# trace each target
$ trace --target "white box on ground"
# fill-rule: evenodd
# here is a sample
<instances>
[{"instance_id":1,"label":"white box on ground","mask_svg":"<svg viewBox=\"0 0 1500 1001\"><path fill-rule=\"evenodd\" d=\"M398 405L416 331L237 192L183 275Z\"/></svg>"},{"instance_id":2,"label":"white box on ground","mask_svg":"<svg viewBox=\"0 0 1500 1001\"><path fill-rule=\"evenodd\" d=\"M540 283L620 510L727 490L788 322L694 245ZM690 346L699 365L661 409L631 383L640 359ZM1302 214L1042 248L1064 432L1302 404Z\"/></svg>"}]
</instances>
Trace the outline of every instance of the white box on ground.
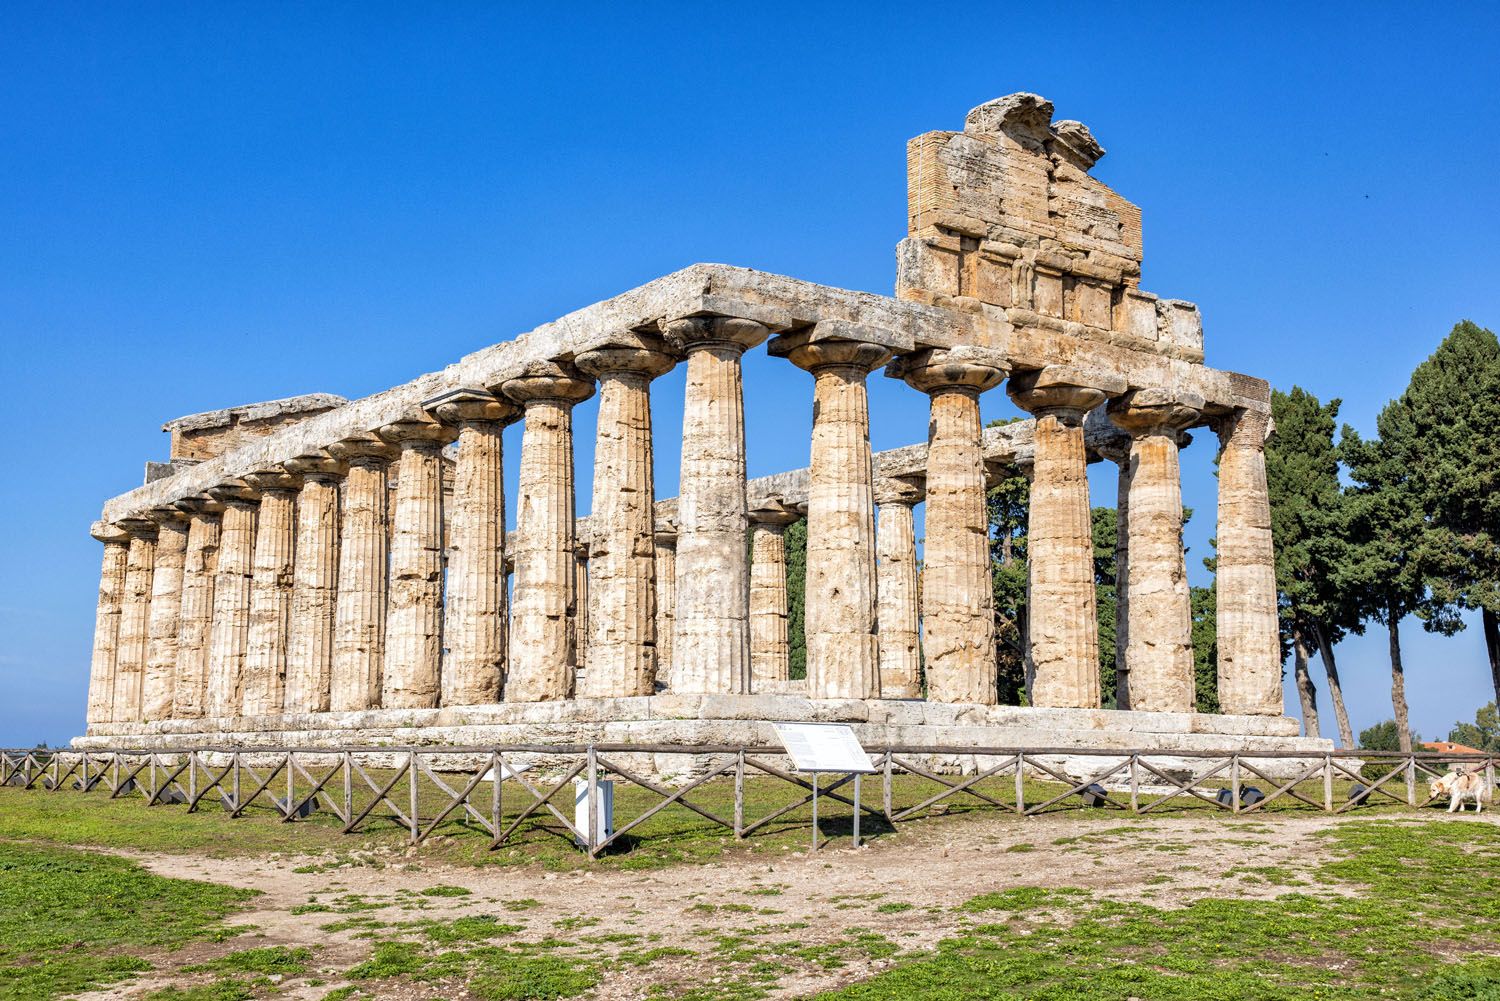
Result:
<instances>
[{"instance_id":1,"label":"white box on ground","mask_svg":"<svg viewBox=\"0 0 1500 1001\"><path fill-rule=\"evenodd\" d=\"M809 772L869 773L877 770L860 744L850 725L834 723L814 723L774 722L774 726L778 736L798 771Z\"/></svg>"},{"instance_id":2,"label":"white box on ground","mask_svg":"<svg viewBox=\"0 0 1500 1001\"><path fill-rule=\"evenodd\" d=\"M597 785L597 799L596 828L594 834L593 844L597 845L614 833L613 818L613 780L598 780ZM574 826L580 832L587 832L589 824L589 784L586 778L574 778L575 800L575 815Z\"/></svg>"}]
</instances>

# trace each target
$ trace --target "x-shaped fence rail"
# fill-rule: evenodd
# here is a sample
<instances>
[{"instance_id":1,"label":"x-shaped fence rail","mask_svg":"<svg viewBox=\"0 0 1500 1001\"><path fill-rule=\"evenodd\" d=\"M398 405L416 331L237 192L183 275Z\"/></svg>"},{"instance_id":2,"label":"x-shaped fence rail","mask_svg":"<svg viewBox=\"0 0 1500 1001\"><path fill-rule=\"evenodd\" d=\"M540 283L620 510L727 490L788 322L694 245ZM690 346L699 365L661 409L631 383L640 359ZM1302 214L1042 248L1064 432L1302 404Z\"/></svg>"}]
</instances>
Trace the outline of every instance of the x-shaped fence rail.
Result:
<instances>
[{"instance_id":1,"label":"x-shaped fence rail","mask_svg":"<svg viewBox=\"0 0 1500 1001\"><path fill-rule=\"evenodd\" d=\"M1483 773L1486 790L1493 790L1498 756L1368 752L1303 753L902 746L869 749L882 785L879 807L842 794L852 774L822 786L786 766L783 750L774 747L599 744L541 744L483 748L212 748L169 750L0 750L0 788L107 791L110 799L139 797L149 806L179 804L192 812L217 803L231 818L259 808L291 822L324 810L350 834L382 821L400 824L415 845L452 823L479 828L495 848L537 825L574 840L592 859L625 841L663 811L677 806L743 840L821 798L870 815L890 826L960 804L1030 816L1084 805L1145 815L1187 797L1234 815L1265 811L1272 803L1336 814L1379 802L1420 810L1439 799L1418 784L1451 768ZM612 827L601 823L601 783L622 783L645 792L644 805ZM749 779L787 786L793 798L756 812L746 791ZM715 779L733 782L733 815L701 795ZM1062 763L1098 760L1081 780ZM557 806L559 796L571 796L571 810ZM671 780L647 776L652 770L673 775ZM1335 781L1350 783L1340 798ZM1027 778L1049 785L1028 788Z\"/></svg>"}]
</instances>

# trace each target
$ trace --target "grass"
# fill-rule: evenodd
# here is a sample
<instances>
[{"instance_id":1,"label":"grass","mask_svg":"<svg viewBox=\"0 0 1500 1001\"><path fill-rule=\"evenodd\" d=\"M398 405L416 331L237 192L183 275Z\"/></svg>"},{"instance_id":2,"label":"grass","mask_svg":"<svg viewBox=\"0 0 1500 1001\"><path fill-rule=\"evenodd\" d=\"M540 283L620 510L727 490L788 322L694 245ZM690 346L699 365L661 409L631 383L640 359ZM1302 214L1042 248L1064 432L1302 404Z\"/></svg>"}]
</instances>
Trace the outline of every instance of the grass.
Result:
<instances>
[{"instance_id":1,"label":"grass","mask_svg":"<svg viewBox=\"0 0 1500 1001\"><path fill-rule=\"evenodd\" d=\"M1094 899L1077 888L1023 888L982 895L961 906L980 920L999 919L942 942L934 953L856 985L818 995L824 1001L944 1001L961 998L1108 1001L1136 998L1169 1001L1268 1001L1410 999L1414 1001L1492 1001L1500 998L1500 959L1482 954L1500 943L1500 829L1488 825L1448 822L1411 823L1353 822L1326 831L1336 858L1314 871L1319 881L1357 891L1357 895L1295 892L1269 900L1237 900L1208 896L1175 909ZM1455 965L1443 954L1476 956Z\"/></svg>"},{"instance_id":2,"label":"grass","mask_svg":"<svg viewBox=\"0 0 1500 1001\"><path fill-rule=\"evenodd\" d=\"M198 940L223 938L232 933L224 927L221 920L255 894L249 890L155 876L133 862L110 856L49 847L0 842L0 995L18 1001L38 1001L117 982L152 967L141 953Z\"/></svg>"}]
</instances>

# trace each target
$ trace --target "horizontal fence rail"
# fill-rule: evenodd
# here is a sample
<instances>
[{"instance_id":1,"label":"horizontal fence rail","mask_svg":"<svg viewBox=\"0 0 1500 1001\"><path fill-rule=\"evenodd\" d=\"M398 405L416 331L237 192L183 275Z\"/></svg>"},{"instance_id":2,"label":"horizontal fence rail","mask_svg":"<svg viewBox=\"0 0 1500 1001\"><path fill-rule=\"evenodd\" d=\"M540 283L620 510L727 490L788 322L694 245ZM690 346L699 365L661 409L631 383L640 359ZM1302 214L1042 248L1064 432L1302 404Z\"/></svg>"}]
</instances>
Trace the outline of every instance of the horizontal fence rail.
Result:
<instances>
[{"instance_id":1,"label":"horizontal fence rail","mask_svg":"<svg viewBox=\"0 0 1500 1001\"><path fill-rule=\"evenodd\" d=\"M257 809L288 823L323 813L348 833L366 832L379 823L399 825L412 845L456 826L487 835L492 850L535 828L573 840L590 858L639 842L634 832L674 806L742 840L781 824L802 824L801 811L811 806L814 847L817 842L819 800L848 807L857 844L862 813L891 831L902 822L955 809L993 809L1027 817L1063 809L1111 809L1142 816L1174 805L1242 815L1278 809L1310 809L1333 815L1380 804L1419 810L1447 798L1422 785L1452 770L1481 777L1482 800L1491 802L1498 755L1440 753L1129 750L964 747L917 745L868 748L881 789L878 806L841 792L855 777L853 773L825 781L791 768L781 747L609 744L511 744L504 747L197 748L174 750L0 750L0 788L107 792L109 799L140 797L147 806L182 805L190 812L217 805L233 819ZM632 814L612 826L601 822L601 782L641 791ZM751 782L773 785L791 798L757 810L746 791ZM714 783L732 783L732 813L705 795Z\"/></svg>"}]
</instances>

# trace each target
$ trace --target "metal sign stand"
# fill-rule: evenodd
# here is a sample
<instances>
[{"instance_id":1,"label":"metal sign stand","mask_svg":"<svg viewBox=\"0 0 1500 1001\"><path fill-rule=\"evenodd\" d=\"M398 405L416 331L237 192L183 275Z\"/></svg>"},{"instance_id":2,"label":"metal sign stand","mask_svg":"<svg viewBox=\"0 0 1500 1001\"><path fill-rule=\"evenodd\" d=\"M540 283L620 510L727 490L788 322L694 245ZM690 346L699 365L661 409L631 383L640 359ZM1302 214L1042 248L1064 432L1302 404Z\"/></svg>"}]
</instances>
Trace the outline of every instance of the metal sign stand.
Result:
<instances>
[{"instance_id":1,"label":"metal sign stand","mask_svg":"<svg viewBox=\"0 0 1500 1001\"><path fill-rule=\"evenodd\" d=\"M852 777L854 786L853 805L852 838L854 847L860 847L861 778L863 773L872 773L876 770L848 724L800 723L774 723L774 727L797 770L811 774L812 832L812 853L819 849L819 822L820 774L831 773Z\"/></svg>"}]
</instances>

